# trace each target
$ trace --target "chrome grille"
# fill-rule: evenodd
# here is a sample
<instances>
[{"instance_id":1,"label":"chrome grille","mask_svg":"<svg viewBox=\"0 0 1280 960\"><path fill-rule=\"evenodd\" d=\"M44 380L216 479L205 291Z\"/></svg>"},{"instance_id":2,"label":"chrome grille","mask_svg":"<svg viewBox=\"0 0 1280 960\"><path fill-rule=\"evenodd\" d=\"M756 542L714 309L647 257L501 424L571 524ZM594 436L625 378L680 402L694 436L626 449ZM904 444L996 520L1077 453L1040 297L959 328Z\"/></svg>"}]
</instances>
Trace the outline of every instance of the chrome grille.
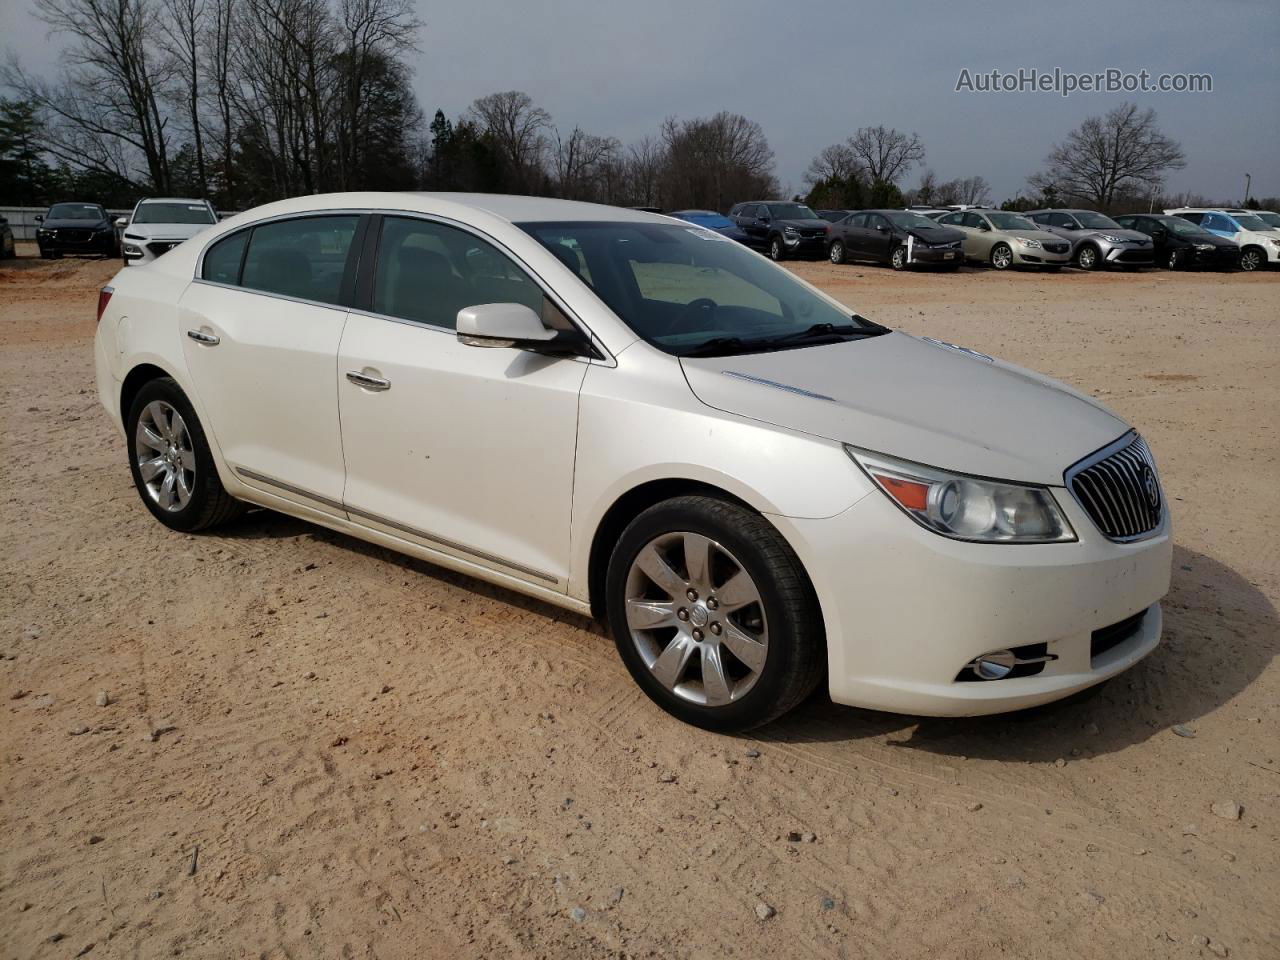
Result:
<instances>
[{"instance_id":1,"label":"chrome grille","mask_svg":"<svg viewBox=\"0 0 1280 960\"><path fill-rule=\"evenodd\" d=\"M1153 458L1144 440L1136 434L1130 434L1082 461L1067 472L1067 484L1074 496L1103 534L1114 542L1140 538L1158 527L1162 518L1163 498Z\"/></svg>"}]
</instances>

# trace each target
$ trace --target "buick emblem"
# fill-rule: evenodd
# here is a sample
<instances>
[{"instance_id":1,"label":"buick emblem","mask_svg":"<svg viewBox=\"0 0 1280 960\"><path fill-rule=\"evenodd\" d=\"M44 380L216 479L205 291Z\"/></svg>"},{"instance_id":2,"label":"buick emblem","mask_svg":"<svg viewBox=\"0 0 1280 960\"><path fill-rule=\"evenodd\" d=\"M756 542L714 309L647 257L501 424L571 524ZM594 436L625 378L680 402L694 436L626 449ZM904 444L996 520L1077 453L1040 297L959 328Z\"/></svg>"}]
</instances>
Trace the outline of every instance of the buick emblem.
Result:
<instances>
[{"instance_id":1,"label":"buick emblem","mask_svg":"<svg viewBox=\"0 0 1280 960\"><path fill-rule=\"evenodd\" d=\"M1139 465L1139 479L1144 491L1149 506L1154 510L1160 506L1160 492L1157 479L1153 470L1144 463Z\"/></svg>"}]
</instances>

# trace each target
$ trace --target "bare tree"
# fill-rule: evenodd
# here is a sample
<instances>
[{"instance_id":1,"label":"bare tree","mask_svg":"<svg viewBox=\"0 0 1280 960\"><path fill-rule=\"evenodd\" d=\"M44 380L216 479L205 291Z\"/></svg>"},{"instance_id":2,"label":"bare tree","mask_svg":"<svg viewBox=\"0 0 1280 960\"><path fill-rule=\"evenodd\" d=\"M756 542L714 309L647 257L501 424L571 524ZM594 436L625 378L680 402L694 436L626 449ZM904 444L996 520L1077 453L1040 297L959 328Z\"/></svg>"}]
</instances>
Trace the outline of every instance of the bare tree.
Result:
<instances>
[{"instance_id":1,"label":"bare tree","mask_svg":"<svg viewBox=\"0 0 1280 960\"><path fill-rule=\"evenodd\" d=\"M510 168L514 187L527 190L536 185L541 173L546 144L544 132L551 124L551 117L547 111L535 105L528 95L519 91L507 91L487 95L475 100L468 111L483 134L489 136Z\"/></svg>"},{"instance_id":2,"label":"bare tree","mask_svg":"<svg viewBox=\"0 0 1280 960\"><path fill-rule=\"evenodd\" d=\"M861 128L847 141L847 145L872 182L879 180L888 183L895 183L916 164L922 162L925 156L925 148L915 133L908 134L880 125Z\"/></svg>"},{"instance_id":3,"label":"bare tree","mask_svg":"<svg viewBox=\"0 0 1280 960\"><path fill-rule=\"evenodd\" d=\"M733 201L746 196L763 196L777 192L778 185L773 173L774 161L773 153L759 124L737 114L722 111L711 117L685 121L669 118L663 123L662 134L667 160L663 172L661 190L664 203L674 206L709 208L723 211Z\"/></svg>"},{"instance_id":4,"label":"bare tree","mask_svg":"<svg viewBox=\"0 0 1280 960\"><path fill-rule=\"evenodd\" d=\"M211 85L217 108L220 158L223 197L228 204L235 206L236 195L235 168L233 157L233 104L235 79L233 75L233 41L238 4L237 0L209 0L208 42L204 65L205 76Z\"/></svg>"},{"instance_id":5,"label":"bare tree","mask_svg":"<svg viewBox=\"0 0 1280 960\"><path fill-rule=\"evenodd\" d=\"M202 73L202 47L206 39L204 35L206 8L204 0L160 0L165 16L161 21L161 45L173 60L177 85L177 97L185 111L194 150L197 179L202 195L208 193L202 125L201 77Z\"/></svg>"},{"instance_id":6,"label":"bare tree","mask_svg":"<svg viewBox=\"0 0 1280 960\"><path fill-rule=\"evenodd\" d=\"M659 184L662 171L666 163L667 155L662 144L651 137L647 136L628 147L624 171L627 187L625 201L638 206L657 206L660 200Z\"/></svg>"},{"instance_id":7,"label":"bare tree","mask_svg":"<svg viewBox=\"0 0 1280 960\"><path fill-rule=\"evenodd\" d=\"M973 205L986 205L990 200L990 187L984 177L978 175L952 181L956 199L949 202Z\"/></svg>"},{"instance_id":8,"label":"bare tree","mask_svg":"<svg viewBox=\"0 0 1280 960\"><path fill-rule=\"evenodd\" d=\"M844 181L861 173L861 165L849 141L826 146L812 160L804 175L804 182L811 187L823 181Z\"/></svg>"},{"instance_id":9,"label":"bare tree","mask_svg":"<svg viewBox=\"0 0 1280 960\"><path fill-rule=\"evenodd\" d=\"M554 155L556 179L560 196L570 199L587 200L600 199L602 191L600 181L601 176L608 172L621 147L618 139L587 134L576 125L567 138L556 132L556 149Z\"/></svg>"},{"instance_id":10,"label":"bare tree","mask_svg":"<svg viewBox=\"0 0 1280 960\"><path fill-rule=\"evenodd\" d=\"M1046 169L1028 178L1029 185L1043 192L1052 188L1059 196L1107 209L1117 197L1126 193L1144 195L1159 186L1167 172L1185 167L1185 157L1179 143L1166 136L1157 128L1155 109L1140 110L1137 105L1125 102L1102 116L1089 117L1059 144L1055 144L1046 159Z\"/></svg>"},{"instance_id":11,"label":"bare tree","mask_svg":"<svg viewBox=\"0 0 1280 960\"><path fill-rule=\"evenodd\" d=\"M67 55L69 66L58 83L28 76L15 61L0 71L0 79L17 90L20 97L35 104L48 121L42 128L42 149L72 166L132 180L139 161L155 190L167 191L170 183L169 142L160 93L170 78L158 52L154 0L35 0L36 15L53 29L71 37Z\"/></svg>"}]
</instances>

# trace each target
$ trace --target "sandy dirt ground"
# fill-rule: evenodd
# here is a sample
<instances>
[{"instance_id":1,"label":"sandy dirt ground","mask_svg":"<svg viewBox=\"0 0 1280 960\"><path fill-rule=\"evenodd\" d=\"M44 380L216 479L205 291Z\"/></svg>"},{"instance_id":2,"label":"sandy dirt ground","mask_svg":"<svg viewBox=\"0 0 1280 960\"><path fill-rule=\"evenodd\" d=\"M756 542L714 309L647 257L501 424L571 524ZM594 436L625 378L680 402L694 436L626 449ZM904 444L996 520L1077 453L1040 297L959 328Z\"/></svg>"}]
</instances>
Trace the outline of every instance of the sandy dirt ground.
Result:
<instances>
[{"instance_id":1,"label":"sandy dirt ground","mask_svg":"<svg viewBox=\"0 0 1280 960\"><path fill-rule=\"evenodd\" d=\"M521 957L1108 958L1280 957L1280 637L1280 274L895 274L880 268L801 263L795 269L870 317L913 333L941 337L1044 371L1103 398L1150 438L1174 509L1177 543L1164 644L1148 660L1087 698L1015 716L970 720L913 719L833 706L820 694L781 722L741 738L680 726L637 691L598 625L513 594L285 517L258 511L215 535L181 536L156 525L132 490L122 443L95 402L91 356L95 295L114 263L25 261L0 270L0 957L517 958ZM1239 820L1213 812L1223 802L1243 807Z\"/></svg>"}]
</instances>

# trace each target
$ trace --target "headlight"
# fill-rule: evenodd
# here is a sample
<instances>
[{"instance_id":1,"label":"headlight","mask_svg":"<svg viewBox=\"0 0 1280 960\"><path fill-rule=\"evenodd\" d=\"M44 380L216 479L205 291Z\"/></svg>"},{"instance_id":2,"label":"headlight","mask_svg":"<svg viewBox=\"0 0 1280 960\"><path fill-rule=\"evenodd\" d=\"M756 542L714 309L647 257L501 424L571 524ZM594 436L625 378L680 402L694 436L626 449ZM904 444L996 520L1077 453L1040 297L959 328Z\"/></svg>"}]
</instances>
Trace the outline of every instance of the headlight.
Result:
<instances>
[{"instance_id":1,"label":"headlight","mask_svg":"<svg viewBox=\"0 0 1280 960\"><path fill-rule=\"evenodd\" d=\"M53 233L52 229L46 228L40 228L36 231L38 236L49 236Z\"/></svg>"},{"instance_id":2,"label":"headlight","mask_svg":"<svg viewBox=\"0 0 1280 960\"><path fill-rule=\"evenodd\" d=\"M1041 242L1034 239L1022 238L1018 238L1020 243L1024 246L1030 248L1041 248L1042 246Z\"/></svg>"},{"instance_id":3,"label":"headlight","mask_svg":"<svg viewBox=\"0 0 1280 960\"><path fill-rule=\"evenodd\" d=\"M1267 237L1269 238L1264 238L1265 241L1271 245L1274 246L1280 247L1280 240L1275 239Z\"/></svg>"},{"instance_id":4,"label":"headlight","mask_svg":"<svg viewBox=\"0 0 1280 960\"><path fill-rule=\"evenodd\" d=\"M1133 242L1124 238L1105 234L1101 234L1100 238L1108 242L1114 243Z\"/></svg>"},{"instance_id":5,"label":"headlight","mask_svg":"<svg viewBox=\"0 0 1280 960\"><path fill-rule=\"evenodd\" d=\"M882 491L913 520L935 533L959 540L999 543L1043 543L1076 541L1076 535L1047 488L995 481L962 475L846 446L845 450Z\"/></svg>"},{"instance_id":6,"label":"headlight","mask_svg":"<svg viewBox=\"0 0 1280 960\"><path fill-rule=\"evenodd\" d=\"M123 248L123 253L133 256L142 256L142 250L137 246L133 244L125 244Z\"/></svg>"},{"instance_id":7,"label":"headlight","mask_svg":"<svg viewBox=\"0 0 1280 960\"><path fill-rule=\"evenodd\" d=\"M786 226L783 231L785 235L790 236L798 236L798 231L795 227L791 226Z\"/></svg>"},{"instance_id":8,"label":"headlight","mask_svg":"<svg viewBox=\"0 0 1280 960\"><path fill-rule=\"evenodd\" d=\"M1210 252L1214 250L1214 245L1210 244L1196 244L1196 250L1203 252Z\"/></svg>"}]
</instances>

